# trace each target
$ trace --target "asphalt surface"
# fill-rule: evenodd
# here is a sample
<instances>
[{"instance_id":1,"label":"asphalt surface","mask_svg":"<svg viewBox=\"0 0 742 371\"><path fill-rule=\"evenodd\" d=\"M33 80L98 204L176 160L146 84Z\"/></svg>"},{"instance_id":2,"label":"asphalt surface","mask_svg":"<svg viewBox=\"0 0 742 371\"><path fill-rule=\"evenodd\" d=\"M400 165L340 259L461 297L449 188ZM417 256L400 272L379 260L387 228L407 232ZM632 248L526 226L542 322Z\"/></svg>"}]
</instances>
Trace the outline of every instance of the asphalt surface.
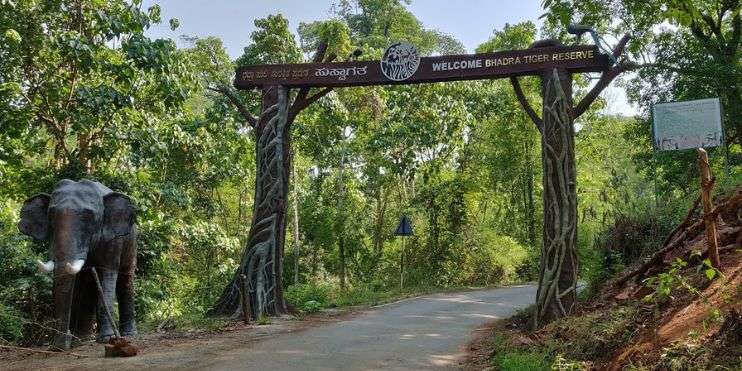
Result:
<instances>
[{"instance_id":1,"label":"asphalt surface","mask_svg":"<svg viewBox=\"0 0 742 371\"><path fill-rule=\"evenodd\" d=\"M72 350L82 356L30 354L18 353L16 358L11 359L0 357L0 370L180 370L431 370L458 369L466 356L468 343L472 340L476 329L494 320L507 317L534 302L536 288L532 284L503 288L431 295L409 299L352 313L327 320L288 321L279 319L269 326L258 326L246 331L236 331L201 335L185 339L152 336L136 339L134 343L140 347L140 354L130 358L103 358L102 346L93 342Z\"/></svg>"},{"instance_id":2,"label":"asphalt surface","mask_svg":"<svg viewBox=\"0 0 742 371\"><path fill-rule=\"evenodd\" d=\"M411 299L373 308L350 319L305 330L297 333L283 334L255 343L251 347L235 352L215 355L188 366L193 369L228 370L391 370L456 369L467 353L465 347L477 327L499 318L505 318L534 302L536 288L532 284L512 287L456 293L439 294Z\"/></svg>"}]
</instances>

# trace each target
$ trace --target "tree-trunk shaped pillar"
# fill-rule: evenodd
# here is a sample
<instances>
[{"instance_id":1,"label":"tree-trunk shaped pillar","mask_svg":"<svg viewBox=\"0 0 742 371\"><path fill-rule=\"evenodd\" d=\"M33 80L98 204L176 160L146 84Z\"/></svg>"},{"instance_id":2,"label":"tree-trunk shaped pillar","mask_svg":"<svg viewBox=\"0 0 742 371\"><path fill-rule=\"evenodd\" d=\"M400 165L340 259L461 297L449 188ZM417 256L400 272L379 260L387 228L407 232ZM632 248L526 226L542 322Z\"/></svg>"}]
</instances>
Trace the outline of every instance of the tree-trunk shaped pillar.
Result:
<instances>
[{"instance_id":1,"label":"tree-trunk shaped pillar","mask_svg":"<svg viewBox=\"0 0 742 371\"><path fill-rule=\"evenodd\" d=\"M287 203L288 180L290 165L289 121L288 89L282 86L268 86L263 89L262 110L254 128L256 157L256 182L252 222L243 257L232 284L228 286L214 311L227 314L239 309L239 276L244 274L247 279L247 289L253 318L258 318L264 315L274 315L287 312L282 293L282 258L284 244Z\"/></svg>"},{"instance_id":2,"label":"tree-trunk shaped pillar","mask_svg":"<svg viewBox=\"0 0 742 371\"><path fill-rule=\"evenodd\" d=\"M576 302L578 273L577 242L577 206L574 120L584 113L604 89L621 73L635 68L636 64L623 56L623 51L630 38L625 35L611 53L618 62L606 68L596 83L576 106L572 99L572 81L571 72L563 68L550 68L541 73L541 94L543 101L542 116L537 114L527 100L517 77L509 78L519 102L541 133L543 179L543 229L540 262L540 272L533 326L537 327L570 314ZM531 48L562 47L560 42L553 40L545 40L534 43Z\"/></svg>"},{"instance_id":3,"label":"tree-trunk shaped pillar","mask_svg":"<svg viewBox=\"0 0 742 371\"><path fill-rule=\"evenodd\" d=\"M253 116L243 98L229 85L217 84L207 88L224 96L253 129L256 155L256 178L252 220L247 240L240 263L231 281L223 291L220 298L209 313L239 316L242 312L239 287L244 284L241 277L245 277L248 297L252 319L285 313L287 309L284 301L282 279L284 246L286 230L286 215L288 203L289 178L291 166L291 127L297 115L310 105L329 93L332 89L328 87L310 93L311 87L299 87L292 95L288 86L273 84L261 86L262 94L261 111L258 117ZM336 56L331 55L324 59L328 44L321 42L312 62L331 62Z\"/></svg>"},{"instance_id":4,"label":"tree-trunk shaped pillar","mask_svg":"<svg viewBox=\"0 0 742 371\"><path fill-rule=\"evenodd\" d=\"M539 284L536 304L537 316L535 317L536 325L543 321L547 321L569 314L576 301L577 268L576 244L577 216L575 154L573 121L571 117L571 88L572 80L567 71L554 69L551 73L545 73L542 77L543 110L541 132L543 179L543 229L540 262Z\"/></svg>"}]
</instances>

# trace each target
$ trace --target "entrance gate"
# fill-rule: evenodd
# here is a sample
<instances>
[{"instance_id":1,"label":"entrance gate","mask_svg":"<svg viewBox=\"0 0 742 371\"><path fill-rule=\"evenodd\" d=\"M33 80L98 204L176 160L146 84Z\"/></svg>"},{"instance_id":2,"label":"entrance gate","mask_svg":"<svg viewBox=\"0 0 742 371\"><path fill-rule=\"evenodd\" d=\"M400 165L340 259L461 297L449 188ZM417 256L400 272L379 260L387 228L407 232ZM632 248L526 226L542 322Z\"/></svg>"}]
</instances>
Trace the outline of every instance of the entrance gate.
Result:
<instances>
[{"instance_id":1,"label":"entrance gate","mask_svg":"<svg viewBox=\"0 0 742 371\"><path fill-rule=\"evenodd\" d=\"M333 62L336 56L326 56L327 44L321 44L312 63L246 66L237 69L234 86L239 89L260 89L262 93L261 114L254 117L229 87L222 86L216 89L227 97L254 129L256 144L256 182L252 222L243 258L231 284L226 288L214 309L216 313L232 314L241 309L240 287L244 288L253 319L286 312L281 279L290 163L290 128L297 114L335 88L342 87L425 83L481 79L509 78L520 103L541 133L543 176L543 240L541 250L539 283L535 325L569 314L575 302L577 278L576 235L577 212L576 195L576 178L573 121L583 113L611 81L622 72L634 68L635 64L622 56L628 37L624 35L610 55L601 53L597 46L587 45L565 46L553 40L535 42L529 49L478 54L420 57L414 46L403 42L390 45L381 61L357 61ZM538 115L528 102L519 84L518 76L540 75L543 104L542 116ZM572 73L601 72L601 76L597 83L576 106L572 99ZM298 90L292 102L289 93L292 88Z\"/></svg>"}]
</instances>

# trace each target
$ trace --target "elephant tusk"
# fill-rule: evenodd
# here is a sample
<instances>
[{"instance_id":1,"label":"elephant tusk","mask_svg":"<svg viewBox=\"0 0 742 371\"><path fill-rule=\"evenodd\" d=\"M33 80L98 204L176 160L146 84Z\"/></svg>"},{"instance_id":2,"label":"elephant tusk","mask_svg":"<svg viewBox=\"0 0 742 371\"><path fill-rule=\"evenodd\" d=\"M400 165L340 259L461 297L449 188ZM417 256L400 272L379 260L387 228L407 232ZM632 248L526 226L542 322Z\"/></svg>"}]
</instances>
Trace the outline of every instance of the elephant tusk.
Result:
<instances>
[{"instance_id":1,"label":"elephant tusk","mask_svg":"<svg viewBox=\"0 0 742 371\"><path fill-rule=\"evenodd\" d=\"M53 271L55 265L54 262L50 260L45 263L39 260L36 260L36 263L39 269L39 271L43 272L48 273Z\"/></svg>"},{"instance_id":2,"label":"elephant tusk","mask_svg":"<svg viewBox=\"0 0 742 371\"><path fill-rule=\"evenodd\" d=\"M85 262L83 259L79 259L77 260L76 260L71 263L66 263L65 268L66 272L70 274L77 274L82 268Z\"/></svg>"}]
</instances>

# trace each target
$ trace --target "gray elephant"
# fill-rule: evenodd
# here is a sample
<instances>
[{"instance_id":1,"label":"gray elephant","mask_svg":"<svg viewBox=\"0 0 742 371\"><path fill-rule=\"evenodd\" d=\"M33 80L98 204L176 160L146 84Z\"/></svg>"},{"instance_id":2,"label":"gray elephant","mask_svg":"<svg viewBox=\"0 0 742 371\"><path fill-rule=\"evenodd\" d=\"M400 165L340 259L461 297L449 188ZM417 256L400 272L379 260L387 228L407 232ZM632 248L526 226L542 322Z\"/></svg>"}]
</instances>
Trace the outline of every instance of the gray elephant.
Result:
<instances>
[{"instance_id":1,"label":"gray elephant","mask_svg":"<svg viewBox=\"0 0 742 371\"><path fill-rule=\"evenodd\" d=\"M37 261L40 270L54 273L53 297L58 330L51 347L64 350L71 347L72 333L78 338L91 336L94 320L97 316L98 342L106 342L114 335L112 323L106 314L104 305L108 305L110 314L114 300L118 299L119 311L119 327L122 336L136 336L133 283L136 260L136 245L135 206L128 196L113 191L100 183L88 180L74 181L66 179L57 183L51 195L39 194L25 201L21 211L21 218L18 227L21 232L38 240L48 241L50 248L50 260L46 262ZM100 298L90 267L95 267L99 277L104 297Z\"/></svg>"}]
</instances>

